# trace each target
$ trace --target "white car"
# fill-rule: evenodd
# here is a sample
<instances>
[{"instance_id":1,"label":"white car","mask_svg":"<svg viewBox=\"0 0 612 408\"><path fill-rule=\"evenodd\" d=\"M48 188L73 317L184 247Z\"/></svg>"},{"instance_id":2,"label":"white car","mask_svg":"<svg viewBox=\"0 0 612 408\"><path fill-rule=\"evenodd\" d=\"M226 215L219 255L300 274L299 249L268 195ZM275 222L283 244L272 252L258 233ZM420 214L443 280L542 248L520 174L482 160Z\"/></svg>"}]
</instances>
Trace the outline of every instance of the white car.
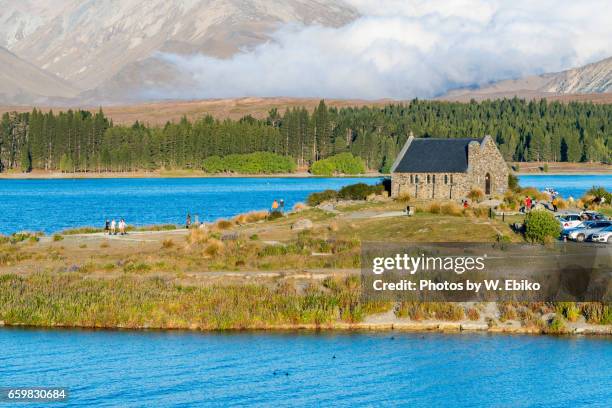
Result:
<instances>
[{"instance_id":1,"label":"white car","mask_svg":"<svg viewBox=\"0 0 612 408\"><path fill-rule=\"evenodd\" d=\"M612 226L612 221L585 221L576 227L571 229L567 229L562 232L562 238L565 237L568 239L579 242L587 241L591 240L592 235L599 232L604 229Z\"/></svg>"},{"instance_id":2,"label":"white car","mask_svg":"<svg viewBox=\"0 0 612 408\"><path fill-rule=\"evenodd\" d=\"M579 214L564 214L562 215L557 215L556 217L559 222L564 230L567 229L576 227L580 224L581 224L583 220Z\"/></svg>"},{"instance_id":3,"label":"white car","mask_svg":"<svg viewBox=\"0 0 612 408\"><path fill-rule=\"evenodd\" d=\"M612 244L612 225L611 225L593 234L592 233L591 240L594 242L605 242L611 244Z\"/></svg>"}]
</instances>

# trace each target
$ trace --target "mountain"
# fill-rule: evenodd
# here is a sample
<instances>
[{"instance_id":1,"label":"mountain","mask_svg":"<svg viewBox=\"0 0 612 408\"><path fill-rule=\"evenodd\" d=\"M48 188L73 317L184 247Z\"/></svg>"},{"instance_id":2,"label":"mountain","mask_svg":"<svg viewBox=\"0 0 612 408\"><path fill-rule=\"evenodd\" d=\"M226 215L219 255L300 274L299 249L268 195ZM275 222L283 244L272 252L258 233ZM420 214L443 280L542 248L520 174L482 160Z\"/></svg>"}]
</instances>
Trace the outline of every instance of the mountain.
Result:
<instances>
[{"instance_id":1,"label":"mountain","mask_svg":"<svg viewBox=\"0 0 612 408\"><path fill-rule=\"evenodd\" d=\"M172 67L155 57L158 53L187 54L199 53L224 59L243 49L247 49L268 40L271 32L285 22L308 25L340 26L357 17L357 12L342 1L306 0L184 0L178 1L156 0L104 0L83 2L75 0L0 0L0 46L5 46L15 54L37 66L58 76L81 89L90 91L85 96L125 97L127 85L131 93L151 83L172 86L177 74Z\"/></svg>"},{"instance_id":2,"label":"mountain","mask_svg":"<svg viewBox=\"0 0 612 408\"><path fill-rule=\"evenodd\" d=\"M38 68L32 64L25 61L4 48L0 47L0 103L36 103L46 102L50 97L57 98L68 98L75 97L79 92L79 90L56 76Z\"/></svg>"},{"instance_id":3,"label":"mountain","mask_svg":"<svg viewBox=\"0 0 612 408\"><path fill-rule=\"evenodd\" d=\"M440 99L463 101L501 98L516 96L529 99L536 98L581 94L591 94L612 93L612 56L603 60L580 67L556 73L551 73L517 79L500 81L477 89L460 89L454 90L439 98Z\"/></svg>"}]
</instances>

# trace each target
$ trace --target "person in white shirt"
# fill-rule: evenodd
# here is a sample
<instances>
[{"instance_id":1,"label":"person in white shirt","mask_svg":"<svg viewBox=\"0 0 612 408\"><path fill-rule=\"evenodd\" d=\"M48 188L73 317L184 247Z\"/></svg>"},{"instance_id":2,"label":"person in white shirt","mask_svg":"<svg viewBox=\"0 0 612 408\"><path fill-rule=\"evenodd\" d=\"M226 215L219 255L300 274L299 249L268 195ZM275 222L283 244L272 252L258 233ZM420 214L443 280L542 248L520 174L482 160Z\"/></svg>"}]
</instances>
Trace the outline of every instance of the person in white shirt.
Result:
<instances>
[{"instance_id":1,"label":"person in white shirt","mask_svg":"<svg viewBox=\"0 0 612 408\"><path fill-rule=\"evenodd\" d=\"M116 222L114 218L111 222L110 226L110 230L109 235L116 235Z\"/></svg>"}]
</instances>

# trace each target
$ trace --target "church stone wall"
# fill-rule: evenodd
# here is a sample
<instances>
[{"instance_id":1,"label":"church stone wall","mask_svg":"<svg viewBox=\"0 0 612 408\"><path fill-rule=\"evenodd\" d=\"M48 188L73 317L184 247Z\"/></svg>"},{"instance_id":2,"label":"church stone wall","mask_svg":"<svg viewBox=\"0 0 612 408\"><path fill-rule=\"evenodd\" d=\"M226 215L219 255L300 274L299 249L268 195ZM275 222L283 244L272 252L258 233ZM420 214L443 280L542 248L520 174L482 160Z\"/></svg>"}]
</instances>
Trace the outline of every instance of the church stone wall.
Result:
<instances>
[{"instance_id":1,"label":"church stone wall","mask_svg":"<svg viewBox=\"0 0 612 408\"><path fill-rule=\"evenodd\" d=\"M508 187L508 168L505 161L491 138L486 136L481 143L473 142L468 145L468 169L466 173L392 173L391 197L399 197L406 194L415 199L429 199L433 200L458 199L465 198L472 189L477 188L486 192L486 175L489 174L491 190L489 196L504 194Z\"/></svg>"}]
</instances>

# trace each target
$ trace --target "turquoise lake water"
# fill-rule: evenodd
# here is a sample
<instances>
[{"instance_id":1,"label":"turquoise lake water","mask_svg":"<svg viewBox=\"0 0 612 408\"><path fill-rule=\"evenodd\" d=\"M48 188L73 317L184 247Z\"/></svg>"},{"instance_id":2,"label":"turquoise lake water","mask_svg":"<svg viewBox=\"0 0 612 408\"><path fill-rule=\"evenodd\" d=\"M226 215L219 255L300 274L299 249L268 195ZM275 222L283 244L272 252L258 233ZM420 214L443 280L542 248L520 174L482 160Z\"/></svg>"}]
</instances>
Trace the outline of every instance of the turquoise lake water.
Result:
<instances>
[{"instance_id":1,"label":"turquoise lake water","mask_svg":"<svg viewBox=\"0 0 612 408\"><path fill-rule=\"evenodd\" d=\"M37 386L68 387L70 406L149 407L182 406L348 406L475 407L487 406L508 407L609 407L612 400L612 342L609 338L559 337L473 334L323 333L219 333L96 331L18 329L2 328L0 334L0 387Z\"/></svg>"},{"instance_id":2,"label":"turquoise lake water","mask_svg":"<svg viewBox=\"0 0 612 408\"><path fill-rule=\"evenodd\" d=\"M345 185L361 182L373 184L380 182L379 178L174 178L168 179L84 179L0 180L0 234L26 230L50 233L64 229L85 226L103 226L105 218L124 218L130 224L137 225L170 223L183 224L188 211L203 221L209 221L253 210L268 209L274 199L284 199L289 210L296 202L304 201L310 193L327 189L337 189ZM519 177L521 184L535 186L539 188L553 187L566 197L570 196L579 197L593 185L600 185L612 190L612 175L532 175Z\"/></svg>"},{"instance_id":3,"label":"turquoise lake water","mask_svg":"<svg viewBox=\"0 0 612 408\"><path fill-rule=\"evenodd\" d=\"M201 221L210 221L254 210L269 209L274 199L285 199L286 209L291 209L295 203L304 201L310 193L327 189L338 189L346 185L362 182L373 184L380 182L379 178L163 178L142 178L122 179L55 179L33 180L0 180L0 233L10 233L22 230L52 232L80 226L103 226L106 218L125 219L128 224L138 225L172 223L184 224L187 212Z\"/></svg>"}]
</instances>

